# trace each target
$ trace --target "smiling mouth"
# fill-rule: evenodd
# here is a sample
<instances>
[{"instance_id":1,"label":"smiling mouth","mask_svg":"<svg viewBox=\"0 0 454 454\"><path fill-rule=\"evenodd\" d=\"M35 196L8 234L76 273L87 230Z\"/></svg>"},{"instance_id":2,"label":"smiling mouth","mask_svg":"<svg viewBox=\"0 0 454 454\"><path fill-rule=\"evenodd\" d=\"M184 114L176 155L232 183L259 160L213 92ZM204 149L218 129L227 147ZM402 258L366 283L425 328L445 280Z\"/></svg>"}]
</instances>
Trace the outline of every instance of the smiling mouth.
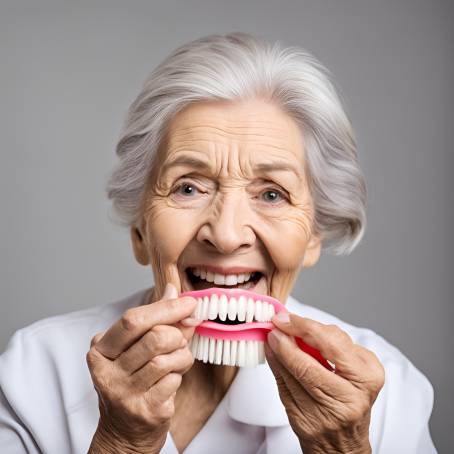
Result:
<instances>
[{"instance_id":1,"label":"smiling mouth","mask_svg":"<svg viewBox=\"0 0 454 454\"><path fill-rule=\"evenodd\" d=\"M253 291L261 279L266 279L263 273L259 271L248 270L247 272L232 274L222 274L203 267L188 267L185 271L189 283L192 288L191 290L202 290L214 287L220 288L233 289L235 288Z\"/></svg>"}]
</instances>

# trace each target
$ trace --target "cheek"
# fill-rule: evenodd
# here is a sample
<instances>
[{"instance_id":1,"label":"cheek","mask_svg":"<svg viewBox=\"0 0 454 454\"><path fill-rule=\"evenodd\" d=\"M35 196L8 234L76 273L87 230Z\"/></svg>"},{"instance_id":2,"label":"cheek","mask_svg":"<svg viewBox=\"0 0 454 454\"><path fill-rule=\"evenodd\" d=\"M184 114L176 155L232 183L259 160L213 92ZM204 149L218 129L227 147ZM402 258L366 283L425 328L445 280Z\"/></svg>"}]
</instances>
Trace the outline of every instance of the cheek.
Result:
<instances>
[{"instance_id":1,"label":"cheek","mask_svg":"<svg viewBox=\"0 0 454 454\"><path fill-rule=\"evenodd\" d=\"M195 236L197 229L196 216L189 210L183 210L170 207L163 201L156 200L147 212L147 234L149 241L150 248L150 253L159 255L160 261L165 263L177 263L179 257L188 244Z\"/></svg>"},{"instance_id":2,"label":"cheek","mask_svg":"<svg viewBox=\"0 0 454 454\"><path fill-rule=\"evenodd\" d=\"M274 220L266 224L266 230L263 235L265 245L278 271L298 271L302 263L310 235L310 220L296 216L290 217L280 220Z\"/></svg>"}]
</instances>

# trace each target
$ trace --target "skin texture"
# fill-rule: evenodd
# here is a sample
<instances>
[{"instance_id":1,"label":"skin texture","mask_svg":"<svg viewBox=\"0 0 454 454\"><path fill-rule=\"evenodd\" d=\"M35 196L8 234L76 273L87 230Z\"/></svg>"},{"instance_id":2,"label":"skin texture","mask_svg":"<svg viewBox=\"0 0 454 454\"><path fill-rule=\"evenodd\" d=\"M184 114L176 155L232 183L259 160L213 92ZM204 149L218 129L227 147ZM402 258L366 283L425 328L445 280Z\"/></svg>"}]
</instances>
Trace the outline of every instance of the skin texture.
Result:
<instances>
[{"instance_id":1,"label":"skin texture","mask_svg":"<svg viewBox=\"0 0 454 454\"><path fill-rule=\"evenodd\" d=\"M234 102L218 101L195 103L180 111L170 122L148 182L143 203L143 216L139 224L130 230L135 257L139 263L152 268L155 285L149 304L129 310L116 325L94 339L87 360L99 395L106 408L113 407L117 412L107 412L100 406L99 441L94 439L92 452L109 452L108 439L125 452L158 452L169 429L180 453L198 432L222 399L236 373L236 368L192 362L187 358L187 346L178 344L175 329L182 333L180 341L192 338L195 322L189 317L196 305L193 298L177 298L177 293L192 289L184 270L190 265L201 264L225 267L244 266L259 270L265 275L253 291L272 296L285 303L301 268L313 266L320 257L321 238L313 229L314 210L307 169L305 165L303 133L294 120L271 102L259 98ZM347 334L337 328L292 315L290 323L283 323L274 318L276 329L270 333L266 354L292 427L305 452L369 452L368 430L371 406L384 382L384 370L373 353L353 343ZM150 374L161 379L149 384L145 373L141 391L116 384L112 365L98 366L108 357L119 363L118 369L132 371L120 359L135 342L142 346L136 348L135 365L144 364L156 357L171 357L165 369ZM286 334L300 336L338 366L335 374L330 373L311 357L300 351ZM144 343L148 331L162 330L159 343L153 337ZM125 426L125 422L133 414L136 428ZM138 397L142 407L131 401L131 395ZM169 320L168 309L177 313Z\"/></svg>"}]
</instances>

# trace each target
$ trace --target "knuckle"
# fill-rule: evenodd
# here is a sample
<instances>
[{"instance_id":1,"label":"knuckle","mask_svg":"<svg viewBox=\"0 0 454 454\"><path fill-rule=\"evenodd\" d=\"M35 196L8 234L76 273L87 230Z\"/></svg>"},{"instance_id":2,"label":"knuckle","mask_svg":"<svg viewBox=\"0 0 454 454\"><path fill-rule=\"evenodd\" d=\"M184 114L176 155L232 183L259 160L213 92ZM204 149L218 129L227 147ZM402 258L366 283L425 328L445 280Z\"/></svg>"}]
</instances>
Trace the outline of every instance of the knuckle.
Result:
<instances>
[{"instance_id":1,"label":"knuckle","mask_svg":"<svg viewBox=\"0 0 454 454\"><path fill-rule=\"evenodd\" d=\"M153 328L154 329L150 330L148 335L147 336L147 346L149 346L152 350L157 351L161 351L166 347L167 343L168 335L165 331L161 330L156 330Z\"/></svg>"},{"instance_id":2,"label":"knuckle","mask_svg":"<svg viewBox=\"0 0 454 454\"><path fill-rule=\"evenodd\" d=\"M186 367L191 367L194 363L195 360L193 354L192 356L192 352L186 347L184 352L185 354L185 363Z\"/></svg>"},{"instance_id":3,"label":"knuckle","mask_svg":"<svg viewBox=\"0 0 454 454\"><path fill-rule=\"evenodd\" d=\"M164 355L158 355L154 357L153 357L151 361L150 361L152 365L153 369L154 369L159 372L166 372L168 368L167 361Z\"/></svg>"},{"instance_id":4,"label":"knuckle","mask_svg":"<svg viewBox=\"0 0 454 454\"><path fill-rule=\"evenodd\" d=\"M86 362L90 370L92 370L96 362L96 355L94 351L93 350L93 346L86 354Z\"/></svg>"},{"instance_id":5,"label":"knuckle","mask_svg":"<svg viewBox=\"0 0 454 454\"><path fill-rule=\"evenodd\" d=\"M354 424L363 421L367 415L370 409L369 405L363 404L357 404L354 406L350 407L348 411L347 411L342 419L342 421L345 425L349 427Z\"/></svg>"},{"instance_id":6,"label":"knuckle","mask_svg":"<svg viewBox=\"0 0 454 454\"><path fill-rule=\"evenodd\" d=\"M333 339L336 342L342 343L351 341L351 337L344 331L338 326L334 324L330 324L326 326L326 328L329 334Z\"/></svg>"},{"instance_id":7,"label":"knuckle","mask_svg":"<svg viewBox=\"0 0 454 454\"><path fill-rule=\"evenodd\" d=\"M169 387L172 389L178 389L181 384L182 380L182 375L178 373L169 373L167 377L169 383Z\"/></svg>"},{"instance_id":8,"label":"knuckle","mask_svg":"<svg viewBox=\"0 0 454 454\"><path fill-rule=\"evenodd\" d=\"M133 309L129 309L124 312L121 318L121 326L127 331L135 331L140 325L140 316L138 312L132 308Z\"/></svg>"},{"instance_id":9,"label":"knuckle","mask_svg":"<svg viewBox=\"0 0 454 454\"><path fill-rule=\"evenodd\" d=\"M156 419L161 423L169 419L174 415L175 409L174 398L169 398L171 399L168 399L160 405L159 409L156 416Z\"/></svg>"},{"instance_id":10,"label":"knuckle","mask_svg":"<svg viewBox=\"0 0 454 454\"><path fill-rule=\"evenodd\" d=\"M383 365L377 356L374 352L366 348L362 347L357 347L357 352L362 361L369 372L369 382L373 392L377 393L381 390L385 383L385 369Z\"/></svg>"},{"instance_id":11,"label":"knuckle","mask_svg":"<svg viewBox=\"0 0 454 454\"><path fill-rule=\"evenodd\" d=\"M375 381L374 379L375 386L373 390L377 393L383 388L385 384L386 374L384 366L379 361L377 365L377 370L375 376Z\"/></svg>"}]
</instances>

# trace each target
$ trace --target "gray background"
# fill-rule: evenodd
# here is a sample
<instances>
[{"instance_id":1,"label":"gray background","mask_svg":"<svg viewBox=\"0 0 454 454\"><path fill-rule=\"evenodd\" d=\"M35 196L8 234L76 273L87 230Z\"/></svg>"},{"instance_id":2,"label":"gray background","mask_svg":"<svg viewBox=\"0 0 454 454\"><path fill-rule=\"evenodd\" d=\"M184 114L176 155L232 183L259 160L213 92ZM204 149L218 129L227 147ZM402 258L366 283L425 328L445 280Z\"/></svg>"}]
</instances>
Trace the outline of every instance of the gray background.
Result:
<instances>
[{"instance_id":1,"label":"gray background","mask_svg":"<svg viewBox=\"0 0 454 454\"><path fill-rule=\"evenodd\" d=\"M126 110L150 70L178 45L206 34L244 31L308 48L332 71L342 92L358 138L360 158L367 179L369 192L368 229L361 245L348 257L323 256L317 266L302 276L293 295L351 323L372 328L404 352L429 379L435 388L435 406L430 425L433 439L440 452L452 452L452 419L453 343L451 339L453 286L450 259L454 253L450 233L453 227L450 177L454 166L449 134L452 130L453 78L453 13L448 1L261 1L239 2L203 1L167 2L119 1L65 2L3 2L0 6L1 97L0 110L1 145L0 176L1 318L0 351L15 330L45 317L113 301L151 284L151 272L134 261L128 233L110 223L104 186L115 161L114 148Z\"/></svg>"}]
</instances>

